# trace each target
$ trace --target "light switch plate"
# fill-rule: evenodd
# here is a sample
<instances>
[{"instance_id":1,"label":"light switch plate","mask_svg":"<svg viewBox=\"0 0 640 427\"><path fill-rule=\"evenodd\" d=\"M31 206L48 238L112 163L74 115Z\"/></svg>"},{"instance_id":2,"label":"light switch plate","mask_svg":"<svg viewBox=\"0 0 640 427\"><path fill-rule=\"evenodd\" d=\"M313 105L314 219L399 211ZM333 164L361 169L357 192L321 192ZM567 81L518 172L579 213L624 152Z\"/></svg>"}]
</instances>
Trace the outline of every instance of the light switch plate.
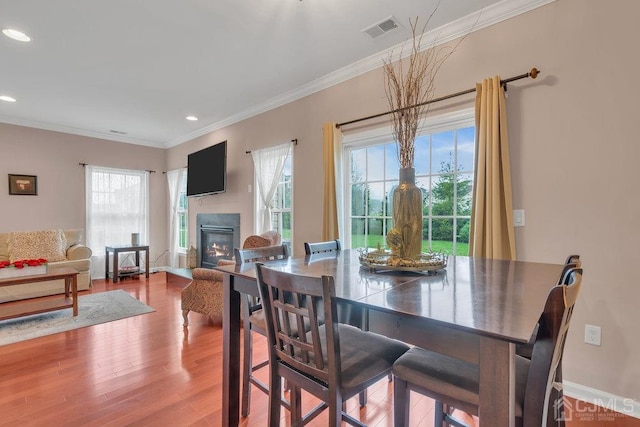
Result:
<instances>
[{"instance_id":1,"label":"light switch plate","mask_svg":"<svg viewBox=\"0 0 640 427\"><path fill-rule=\"evenodd\" d=\"M513 210L513 214L514 226L516 227L520 227L525 225L525 211L523 210Z\"/></svg>"}]
</instances>

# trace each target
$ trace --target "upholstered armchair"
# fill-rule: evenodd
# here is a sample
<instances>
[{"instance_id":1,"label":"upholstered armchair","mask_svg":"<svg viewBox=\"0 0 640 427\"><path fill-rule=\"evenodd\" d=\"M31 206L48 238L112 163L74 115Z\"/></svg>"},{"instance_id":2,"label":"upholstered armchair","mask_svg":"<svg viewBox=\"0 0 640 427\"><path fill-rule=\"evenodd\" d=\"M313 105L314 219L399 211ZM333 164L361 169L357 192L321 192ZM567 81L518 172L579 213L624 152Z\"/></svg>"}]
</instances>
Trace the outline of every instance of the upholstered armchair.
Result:
<instances>
[{"instance_id":1,"label":"upholstered armchair","mask_svg":"<svg viewBox=\"0 0 640 427\"><path fill-rule=\"evenodd\" d=\"M207 315L211 318L214 324L222 324L223 296L223 289L222 285L223 275L220 271L204 268L196 268L192 270L192 280L187 287L182 290L181 297L181 306L184 323L184 327L188 326L188 313L191 311ZM260 235L252 235L246 238L243 244L243 249L247 249L261 247L279 245L281 238L280 234L274 231L270 231ZM230 260L220 260L217 265L230 264L235 264L235 259Z\"/></svg>"},{"instance_id":2,"label":"upholstered armchair","mask_svg":"<svg viewBox=\"0 0 640 427\"><path fill-rule=\"evenodd\" d=\"M222 321L223 302L222 295L222 286L223 274L215 270L204 268L196 268L192 270L192 281L186 288L182 290L181 299L181 305L184 322L184 326L188 326L188 313L192 311L210 316L213 322L220 325Z\"/></svg>"}]
</instances>

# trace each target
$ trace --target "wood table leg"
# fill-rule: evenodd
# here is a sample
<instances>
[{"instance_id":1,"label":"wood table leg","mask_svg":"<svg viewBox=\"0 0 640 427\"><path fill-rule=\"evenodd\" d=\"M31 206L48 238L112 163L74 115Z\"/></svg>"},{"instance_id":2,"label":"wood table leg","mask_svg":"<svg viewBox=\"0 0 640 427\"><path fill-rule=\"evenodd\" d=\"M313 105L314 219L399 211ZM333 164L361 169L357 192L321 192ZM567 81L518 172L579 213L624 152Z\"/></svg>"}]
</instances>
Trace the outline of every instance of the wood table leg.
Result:
<instances>
[{"instance_id":1,"label":"wood table leg","mask_svg":"<svg viewBox=\"0 0 640 427\"><path fill-rule=\"evenodd\" d=\"M117 283L119 278L119 268L118 253L118 249L114 250L113 259L113 274L112 281L113 283Z\"/></svg>"},{"instance_id":2,"label":"wood table leg","mask_svg":"<svg viewBox=\"0 0 640 427\"><path fill-rule=\"evenodd\" d=\"M515 423L515 344L486 337L480 337L480 353L479 357L480 367L479 373L480 377L479 389L479 418L482 426L508 426L513 427Z\"/></svg>"},{"instance_id":3,"label":"wood table leg","mask_svg":"<svg viewBox=\"0 0 640 427\"><path fill-rule=\"evenodd\" d=\"M145 250L145 277L148 278L149 278L149 272L150 268L149 263L149 249L148 246Z\"/></svg>"},{"instance_id":4,"label":"wood table leg","mask_svg":"<svg viewBox=\"0 0 640 427\"><path fill-rule=\"evenodd\" d=\"M223 393L222 409L223 413L222 426L238 426L239 422L240 402L240 377L241 373L240 366L240 295L234 288L234 277L228 274L224 274L223 285Z\"/></svg>"},{"instance_id":5,"label":"wood table leg","mask_svg":"<svg viewBox=\"0 0 640 427\"><path fill-rule=\"evenodd\" d=\"M105 265L105 280L108 280L109 278L109 252L110 251L106 250Z\"/></svg>"},{"instance_id":6,"label":"wood table leg","mask_svg":"<svg viewBox=\"0 0 640 427\"><path fill-rule=\"evenodd\" d=\"M73 316L77 316L78 314L78 291L77 284L78 274L74 274L71 279L72 283L72 290L73 312Z\"/></svg>"}]
</instances>

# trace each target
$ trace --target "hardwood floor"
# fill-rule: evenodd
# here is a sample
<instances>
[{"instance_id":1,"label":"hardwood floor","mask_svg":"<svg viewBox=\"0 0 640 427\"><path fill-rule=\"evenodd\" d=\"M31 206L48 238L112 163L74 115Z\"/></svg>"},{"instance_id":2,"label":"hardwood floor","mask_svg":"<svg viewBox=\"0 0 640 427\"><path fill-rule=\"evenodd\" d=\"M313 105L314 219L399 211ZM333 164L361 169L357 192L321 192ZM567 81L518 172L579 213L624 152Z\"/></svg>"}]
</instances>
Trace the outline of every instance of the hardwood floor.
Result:
<instances>
[{"instance_id":1,"label":"hardwood floor","mask_svg":"<svg viewBox=\"0 0 640 427\"><path fill-rule=\"evenodd\" d=\"M183 328L180 307L180 285L167 283L164 273L155 273L148 279L125 279L115 285L102 280L94 281L92 292L122 289L154 308L152 313L0 347L0 426L189 426L219 426L221 422L221 385L222 331L220 326L212 325L205 316L191 312L189 329ZM347 405L350 413L372 426L383 427L392 426L392 384L383 379L369 390L368 405L361 410L354 398ZM623 426L640 426L640 420L595 408L592 418L567 423L568 427ZM412 394L411 426L432 427L433 400ZM267 395L255 389L252 395L251 415L240 422L243 427L266 426ZM256 348L266 358L265 340L256 336ZM326 415L322 414L312 425L318 427L326 426ZM304 403L308 408L316 404L310 398ZM287 412L283 411L283 425L287 425ZM477 420L468 416L467 421L474 425Z\"/></svg>"}]
</instances>

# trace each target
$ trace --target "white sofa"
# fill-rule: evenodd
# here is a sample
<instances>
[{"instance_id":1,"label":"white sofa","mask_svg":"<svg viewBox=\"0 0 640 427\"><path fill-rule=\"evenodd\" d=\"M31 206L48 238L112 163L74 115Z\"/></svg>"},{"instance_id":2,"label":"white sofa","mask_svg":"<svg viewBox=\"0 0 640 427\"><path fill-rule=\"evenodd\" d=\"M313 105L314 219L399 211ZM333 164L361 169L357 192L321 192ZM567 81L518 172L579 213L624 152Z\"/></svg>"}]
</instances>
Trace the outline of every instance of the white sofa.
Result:
<instances>
[{"instance_id":1,"label":"white sofa","mask_svg":"<svg viewBox=\"0 0 640 427\"><path fill-rule=\"evenodd\" d=\"M8 260L12 262L18 259L33 259L42 258L47 259L49 268L58 267L70 267L78 270L78 290L88 290L91 285L91 249L83 245L83 229L73 229L71 230L46 230L23 232L0 233L0 261ZM45 281L12 286L6 286L0 287L0 303L37 297L64 293L64 280Z\"/></svg>"}]
</instances>

